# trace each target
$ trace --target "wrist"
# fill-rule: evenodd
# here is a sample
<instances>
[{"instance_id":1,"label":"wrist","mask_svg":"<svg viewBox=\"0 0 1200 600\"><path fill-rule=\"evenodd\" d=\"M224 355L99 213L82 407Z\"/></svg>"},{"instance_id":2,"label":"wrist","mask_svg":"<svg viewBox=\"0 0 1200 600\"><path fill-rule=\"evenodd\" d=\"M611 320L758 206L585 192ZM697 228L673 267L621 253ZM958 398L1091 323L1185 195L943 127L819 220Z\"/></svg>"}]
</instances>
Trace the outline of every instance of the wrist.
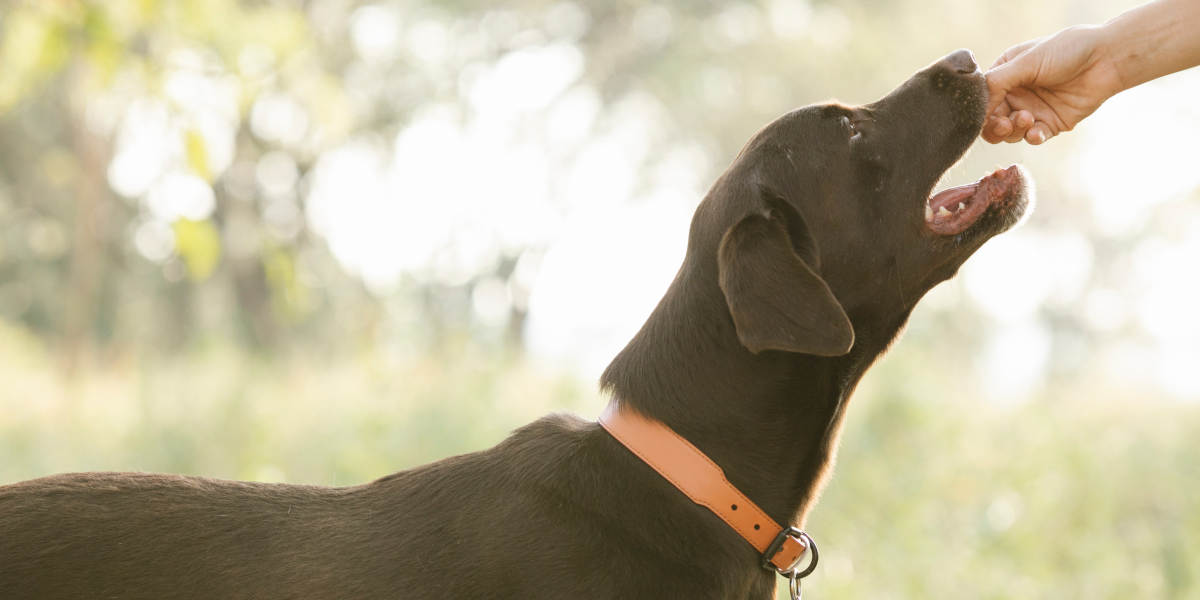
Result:
<instances>
[{"instance_id":1,"label":"wrist","mask_svg":"<svg viewBox=\"0 0 1200 600\"><path fill-rule=\"evenodd\" d=\"M1105 47L1120 85L1120 91L1197 64L1200 60L1200 44L1194 30L1196 23L1200 22L1200 3L1193 0L1154 0L1119 15L1102 26Z\"/></svg>"},{"instance_id":2,"label":"wrist","mask_svg":"<svg viewBox=\"0 0 1200 600\"><path fill-rule=\"evenodd\" d=\"M1091 61L1094 68L1109 75L1103 79L1108 81L1105 98L1109 97L1144 82L1140 75L1143 69L1143 61L1139 61L1140 53L1135 45L1136 41L1129 38L1129 30L1113 20L1098 26L1091 26L1088 34L1092 36L1093 54Z\"/></svg>"}]
</instances>

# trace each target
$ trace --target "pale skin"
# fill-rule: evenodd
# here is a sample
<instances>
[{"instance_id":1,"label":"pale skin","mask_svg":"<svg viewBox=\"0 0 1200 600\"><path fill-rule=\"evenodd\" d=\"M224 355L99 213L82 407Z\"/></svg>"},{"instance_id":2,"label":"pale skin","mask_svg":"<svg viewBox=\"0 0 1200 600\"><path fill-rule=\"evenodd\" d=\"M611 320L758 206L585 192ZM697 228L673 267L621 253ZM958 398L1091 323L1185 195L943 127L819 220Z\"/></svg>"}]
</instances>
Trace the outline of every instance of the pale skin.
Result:
<instances>
[{"instance_id":1,"label":"pale skin","mask_svg":"<svg viewBox=\"0 0 1200 600\"><path fill-rule=\"evenodd\" d=\"M1027 41L1007 49L986 73L989 90L988 118L981 135L989 143L1025 141L1036 145L1073 128L1112 95L1165 75L1200 65L1200 0L1157 0L1132 9L1101 25L1071 26L1052 35Z\"/></svg>"}]
</instances>

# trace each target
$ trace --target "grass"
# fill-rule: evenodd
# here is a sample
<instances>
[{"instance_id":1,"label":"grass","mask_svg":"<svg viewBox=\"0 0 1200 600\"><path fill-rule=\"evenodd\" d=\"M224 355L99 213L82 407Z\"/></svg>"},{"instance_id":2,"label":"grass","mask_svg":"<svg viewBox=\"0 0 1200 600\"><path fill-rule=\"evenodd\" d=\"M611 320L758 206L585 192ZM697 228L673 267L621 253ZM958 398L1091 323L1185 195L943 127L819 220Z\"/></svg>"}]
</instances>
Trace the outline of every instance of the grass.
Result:
<instances>
[{"instance_id":1,"label":"grass","mask_svg":"<svg viewBox=\"0 0 1200 600\"><path fill-rule=\"evenodd\" d=\"M1022 403L998 406L972 399L968 380L920 367L929 364L920 344L902 345L870 373L853 400L834 477L806 526L822 547L822 565L804 586L816 598L1195 598L1200 592L1200 413L1196 405L1128 397L1099 397L1082 383L1042 392ZM180 358L130 357L85 365L70 379L59 372L49 350L15 330L0 330L0 484L68 470L166 471L229 478L335 485L355 484L442 456L485 448L521 424L555 409L595 415L603 403L591 384L537 368L526 361L465 345L450 358L392 355L381 351L337 359L311 357L272 361L245 356L233 348L213 348Z\"/></svg>"}]
</instances>

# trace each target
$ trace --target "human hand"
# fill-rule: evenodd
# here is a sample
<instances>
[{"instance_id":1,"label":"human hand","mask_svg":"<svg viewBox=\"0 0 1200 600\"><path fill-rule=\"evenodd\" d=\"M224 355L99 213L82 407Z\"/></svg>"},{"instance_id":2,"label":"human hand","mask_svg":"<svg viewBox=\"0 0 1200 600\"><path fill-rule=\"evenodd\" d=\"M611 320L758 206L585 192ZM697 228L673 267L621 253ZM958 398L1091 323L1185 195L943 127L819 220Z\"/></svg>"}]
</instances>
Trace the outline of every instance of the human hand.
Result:
<instances>
[{"instance_id":1,"label":"human hand","mask_svg":"<svg viewBox=\"0 0 1200 600\"><path fill-rule=\"evenodd\" d=\"M1009 48L996 61L986 74L989 89L988 118L982 133L983 139L991 143L1027 141L1031 144L1040 144L1061 132L1068 131L1093 112L1108 98L1122 89L1117 69L1106 54L1102 27L1078 26L1065 29L1051 36L1031 40Z\"/></svg>"}]
</instances>

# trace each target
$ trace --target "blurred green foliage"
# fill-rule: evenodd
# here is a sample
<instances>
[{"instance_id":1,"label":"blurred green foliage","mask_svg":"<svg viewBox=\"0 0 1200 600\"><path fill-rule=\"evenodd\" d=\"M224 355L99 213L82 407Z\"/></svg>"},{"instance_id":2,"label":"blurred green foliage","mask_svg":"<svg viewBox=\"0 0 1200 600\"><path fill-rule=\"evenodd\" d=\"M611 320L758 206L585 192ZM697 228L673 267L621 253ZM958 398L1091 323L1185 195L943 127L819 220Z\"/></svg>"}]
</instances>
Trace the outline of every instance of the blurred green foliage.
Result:
<instances>
[{"instance_id":1,"label":"blurred green foliage","mask_svg":"<svg viewBox=\"0 0 1200 600\"><path fill-rule=\"evenodd\" d=\"M878 365L854 398L834 475L807 526L822 547L821 566L804 586L816 598L1194 598L1200 591L1200 471L1200 411L1196 406L1149 404L1053 391L1019 407L980 406L951 397L970 382L928 367L938 358L918 352L895 353ZM594 415L604 403L588 383L547 372L463 342L445 357L407 357L376 350L329 362L313 359L270 360L245 356L237 348L210 347L181 358L153 357L91 369L72 381L61 379L48 349L34 337L0 329L0 380L7 382L0 404L0 482L11 482L65 470L145 470L258 480L347 486L449 455L481 449L501 440L511 429L552 410Z\"/></svg>"},{"instance_id":2,"label":"blurred green foliage","mask_svg":"<svg viewBox=\"0 0 1200 600\"><path fill-rule=\"evenodd\" d=\"M953 397L954 391L970 384L936 368L940 357L913 351L885 359L853 401L834 478L809 520L825 549L822 566L809 583L821 598L1191 598L1200 593L1200 511L1196 511L1200 484L1199 409L1193 405L1156 405L1091 391L1051 388L1020 407L978 406Z\"/></svg>"},{"instance_id":3,"label":"blurred green foliage","mask_svg":"<svg viewBox=\"0 0 1200 600\"><path fill-rule=\"evenodd\" d=\"M529 359L524 337L527 306L515 300L502 320L482 319L472 307L472 294L485 283L503 282L517 299L529 292L516 267L529 248L506 248L453 282L426 276L437 264L416 267L380 291L346 268L308 218L307 192L321 159L346 144L383 145L435 104L470 121L472 75L523 48L562 42L578 48L585 60L573 87L595 91L601 118L620 121L630 104L657 106L635 179L642 188L661 157L680 147L699 148L698 183L708 184L759 126L792 107L836 96L851 103L876 99L919 67L957 47L971 47L984 63L1012 43L1076 23L1100 21L1133 4L1124 1L964 3L949 0L709 2L396 1L31 0L0 5L0 483L77 470L142 470L342 486L496 442L514 427L555 409L593 415L603 404L592 384ZM1045 383L1013 404L990 404L976 364L989 333L1007 326L970 304L960 288L947 287L918 310L903 341L864 381L849 414L837 471L807 526L822 545L822 566L805 586L814 598L1196 598L1200 592L1200 412L1195 403L1174 403L1139 385L1114 386L1084 350L1109 337L1141 341L1144 331L1089 329L1076 301L1041 306L1036 316L1053 338ZM1145 232L1116 235L1086 228L1087 199L1071 166L1077 138L1066 137L1045 148L978 148L952 176L1022 159L1040 184L1036 227L1084 231L1095 243L1095 281L1108 289L1127 283L1130 250ZM138 171L120 163L127 133L162 121L163 147L140 160L185 183L167 190L191 194L208 207L166 216ZM359 38L371 39L376 8L397 16L403 39L383 55L365 56ZM1191 202L1150 209L1159 225L1185 222ZM516 126L547 138L539 116ZM554 164L549 176L564 179L571 166ZM574 157L586 148L570 145L552 150ZM188 106L196 98L212 105L200 113ZM603 133L585 123L585 137Z\"/></svg>"}]
</instances>

